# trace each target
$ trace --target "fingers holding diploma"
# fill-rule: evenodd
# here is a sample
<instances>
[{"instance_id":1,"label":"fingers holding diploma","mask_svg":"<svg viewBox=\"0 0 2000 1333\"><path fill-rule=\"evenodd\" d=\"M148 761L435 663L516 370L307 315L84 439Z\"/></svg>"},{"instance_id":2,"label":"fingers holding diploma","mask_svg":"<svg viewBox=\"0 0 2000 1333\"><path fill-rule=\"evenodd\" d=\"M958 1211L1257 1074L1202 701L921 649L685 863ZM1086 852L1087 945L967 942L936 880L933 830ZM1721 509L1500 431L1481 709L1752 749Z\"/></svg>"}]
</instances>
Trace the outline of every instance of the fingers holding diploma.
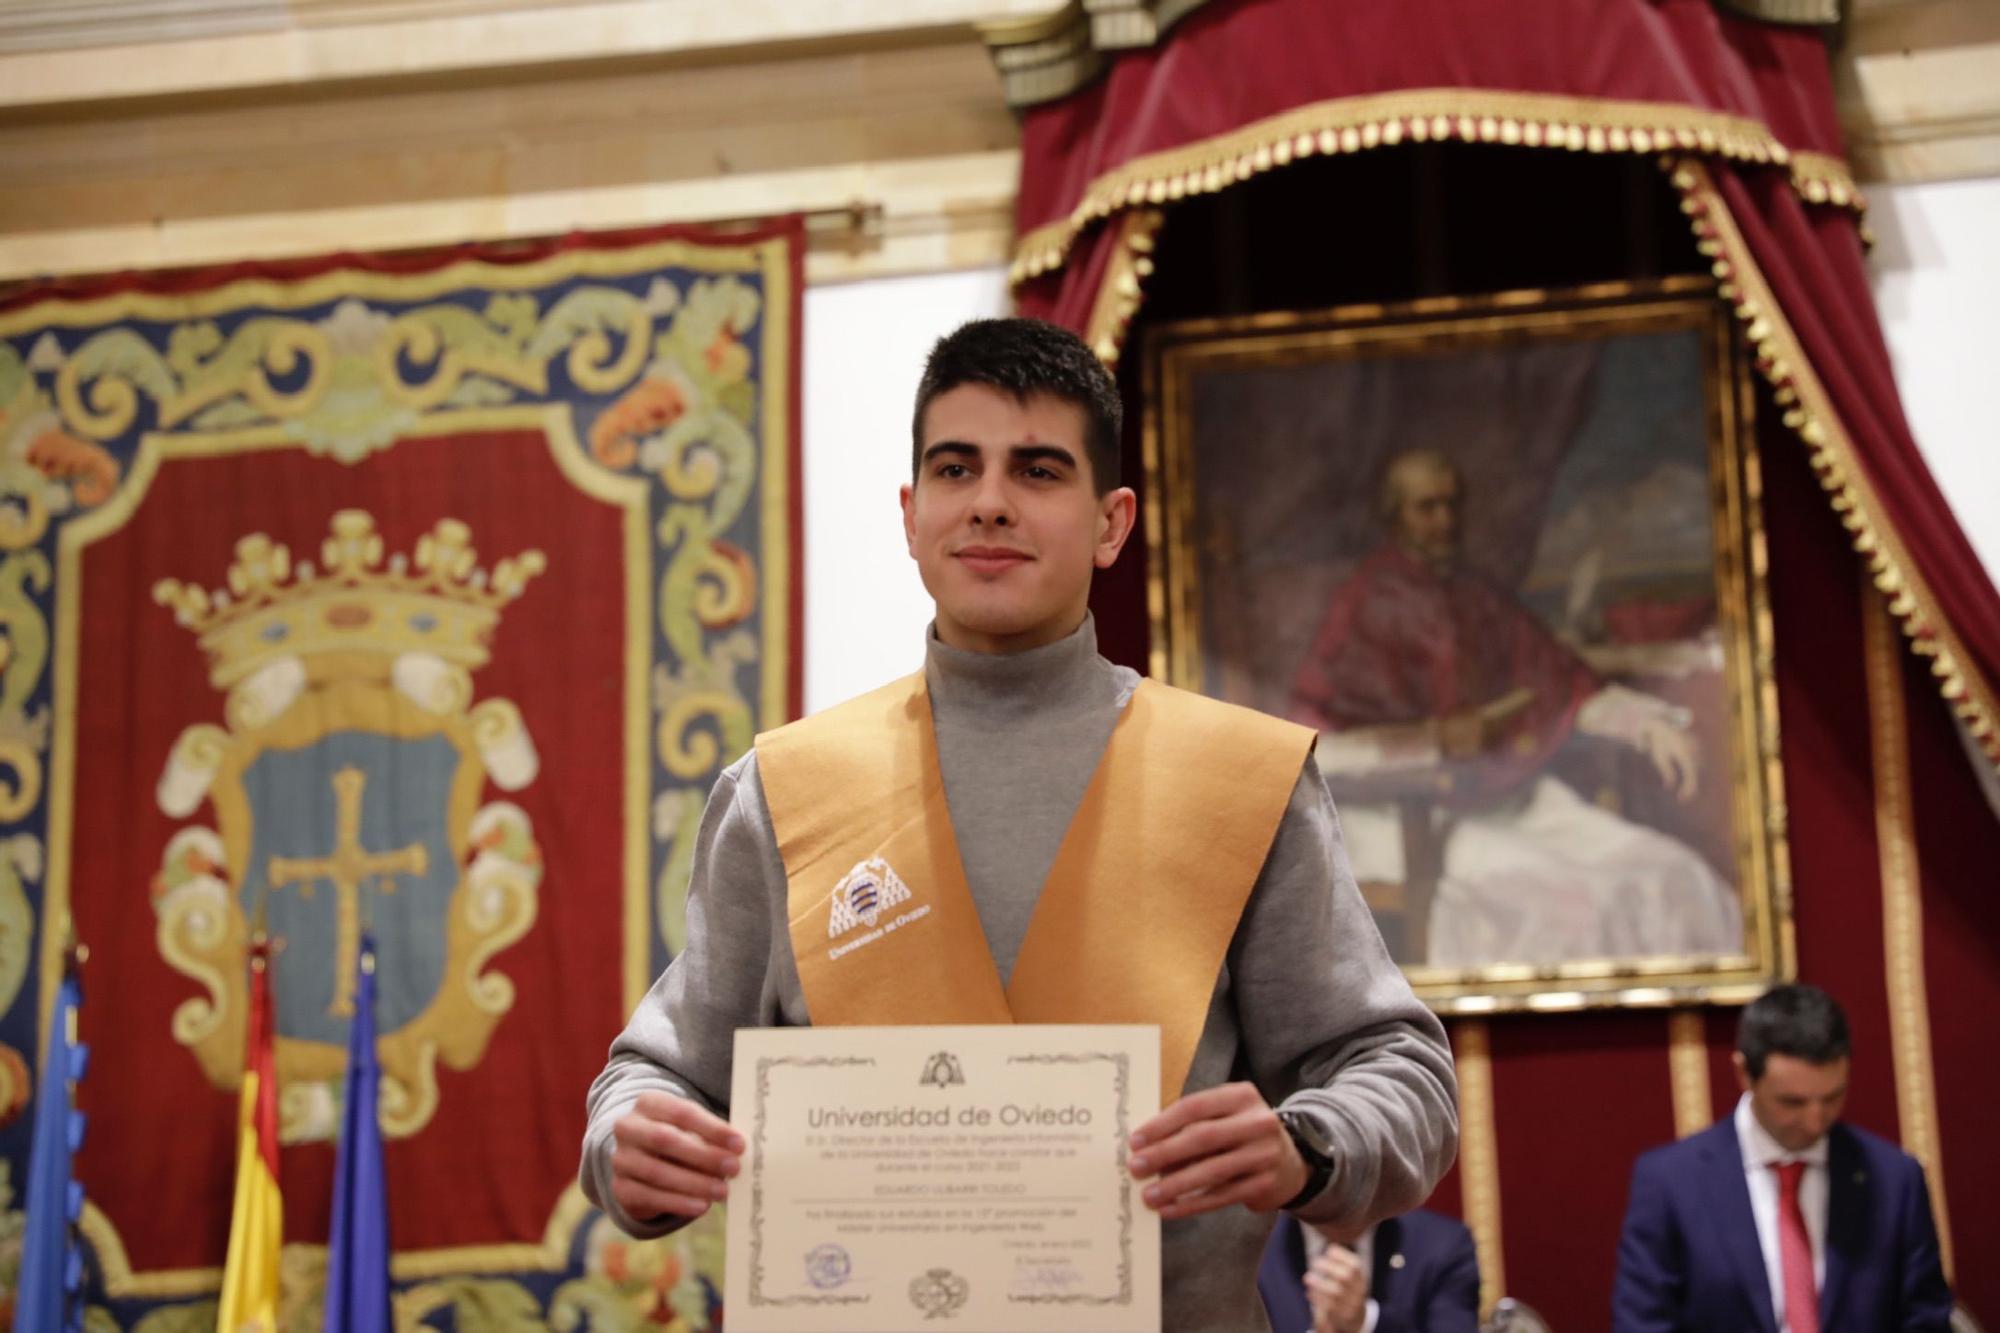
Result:
<instances>
[{"instance_id":1,"label":"fingers holding diploma","mask_svg":"<svg viewBox=\"0 0 2000 1333\"><path fill-rule=\"evenodd\" d=\"M726 1122L691 1100L661 1092L645 1092L613 1126L612 1192L618 1204L634 1219L655 1219L663 1216L700 1217L715 1202L726 1198L728 1180L738 1174L745 1140Z\"/></svg>"},{"instance_id":2,"label":"fingers holding diploma","mask_svg":"<svg viewBox=\"0 0 2000 1333\"><path fill-rule=\"evenodd\" d=\"M1305 1183L1309 1171L1283 1124L1253 1085L1239 1081L1181 1097L1131 1134L1129 1167L1135 1179L1153 1180L1141 1197L1165 1219L1187 1217L1240 1204L1262 1212L1276 1209L1294 1196Z\"/></svg>"}]
</instances>

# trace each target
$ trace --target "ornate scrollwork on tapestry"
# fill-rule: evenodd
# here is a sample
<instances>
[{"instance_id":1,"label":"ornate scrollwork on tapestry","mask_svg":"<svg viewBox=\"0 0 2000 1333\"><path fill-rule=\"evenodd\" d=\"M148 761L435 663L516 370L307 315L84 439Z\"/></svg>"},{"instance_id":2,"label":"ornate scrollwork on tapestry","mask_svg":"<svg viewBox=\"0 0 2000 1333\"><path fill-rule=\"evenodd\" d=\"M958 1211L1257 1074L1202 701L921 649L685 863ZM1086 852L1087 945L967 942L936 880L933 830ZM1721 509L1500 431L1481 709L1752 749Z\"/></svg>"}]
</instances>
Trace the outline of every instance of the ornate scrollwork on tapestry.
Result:
<instances>
[{"instance_id":1,"label":"ornate scrollwork on tapestry","mask_svg":"<svg viewBox=\"0 0 2000 1333\"><path fill-rule=\"evenodd\" d=\"M495 1333L539 1333L548 1327L539 1302L523 1283L506 1279L454 1278L417 1284L394 1294L394 1316L397 1333L413 1333L434 1327L426 1321L442 1313L449 1313L456 1328L491 1330Z\"/></svg>"},{"instance_id":2,"label":"ornate scrollwork on tapestry","mask_svg":"<svg viewBox=\"0 0 2000 1333\"><path fill-rule=\"evenodd\" d=\"M659 759L671 776L691 783L717 773L722 765L747 750L754 739L755 721L751 706L735 685L736 668L756 661L756 642L748 633L729 634L709 644L706 658L684 661L671 672L664 664L655 666L652 682L654 707L660 716L656 736ZM654 917L662 941L676 955L685 944L685 905L696 830L701 818L703 785L664 793L653 805L654 838L661 844L661 863L655 883Z\"/></svg>"},{"instance_id":3,"label":"ornate scrollwork on tapestry","mask_svg":"<svg viewBox=\"0 0 2000 1333\"><path fill-rule=\"evenodd\" d=\"M37 384L33 372L64 360L55 341L45 337L25 360L11 347L0 343L0 550L19 551L40 542L54 515L100 505L115 492L121 473L113 454L69 425L49 392ZM113 392L105 405L115 413L117 394ZM84 420L97 419L85 409Z\"/></svg>"},{"instance_id":4,"label":"ornate scrollwork on tapestry","mask_svg":"<svg viewBox=\"0 0 2000 1333\"><path fill-rule=\"evenodd\" d=\"M9 1293L16 1290L25 1241L26 1221L24 1210L15 1206L15 1195L12 1183L12 1163L0 1159L0 1283Z\"/></svg>"},{"instance_id":5,"label":"ornate scrollwork on tapestry","mask_svg":"<svg viewBox=\"0 0 2000 1333\"><path fill-rule=\"evenodd\" d=\"M597 416L588 433L590 456L612 470L641 472L659 483L655 537L666 562L658 584L658 629L669 651L652 680L658 762L678 782L703 785L749 746L755 733L756 708L739 683L740 669L758 661L756 638L733 630L756 612L759 570L749 552L722 536L741 520L760 475L752 353L743 340L762 312L759 292L736 278L724 276L694 282L683 299L664 283L656 284L647 302L672 313L637 381ZM681 946L686 879L699 803L670 791L655 802L653 824L658 851L654 919L670 954Z\"/></svg>"},{"instance_id":6,"label":"ornate scrollwork on tapestry","mask_svg":"<svg viewBox=\"0 0 2000 1333\"><path fill-rule=\"evenodd\" d=\"M42 842L34 835L22 833L0 840L0 1014L9 1009L26 981L34 932L34 922L26 885L41 880L44 860ZM0 1095L0 1107L5 1105L5 1097Z\"/></svg>"},{"instance_id":7,"label":"ornate scrollwork on tapestry","mask_svg":"<svg viewBox=\"0 0 2000 1333\"><path fill-rule=\"evenodd\" d=\"M717 1206L669 1237L648 1241L632 1241L601 1216L592 1223L584 1241L584 1275L558 1286L548 1309L548 1327L563 1331L662 1327L684 1329L688 1333L707 1333L720 1325L721 1300L712 1278L722 1271L726 1210Z\"/></svg>"},{"instance_id":8,"label":"ornate scrollwork on tapestry","mask_svg":"<svg viewBox=\"0 0 2000 1333\"><path fill-rule=\"evenodd\" d=\"M32 708L30 701L47 668L50 647L48 621L33 595L48 589L52 577L48 560L38 549L28 549L0 557L0 824L16 823L36 807L43 789L43 756L49 741L49 717L46 709Z\"/></svg>"},{"instance_id":9,"label":"ornate scrollwork on tapestry","mask_svg":"<svg viewBox=\"0 0 2000 1333\"><path fill-rule=\"evenodd\" d=\"M371 514L352 510L334 514L317 571L262 533L240 538L224 590L164 579L154 592L209 653L211 683L228 693L225 728L197 722L180 733L156 789L161 810L182 819L211 804L216 826L185 825L169 841L153 890L161 957L204 989L174 1012L171 1031L218 1088L240 1079L246 942L259 928L298 942L276 964L282 1135L290 1141L330 1137L337 1121L331 1081L340 1075L363 917L371 918L394 967L380 973L384 1132L414 1134L437 1109L436 1059L461 1070L476 1064L514 997L513 982L488 966L534 924L543 865L528 815L512 802L477 803L488 782L512 792L533 782L540 763L518 707L503 698L473 703L472 674L487 661L489 637L502 612L547 565L533 549L482 569L466 524L442 518L409 556L386 556Z\"/></svg>"},{"instance_id":10,"label":"ornate scrollwork on tapestry","mask_svg":"<svg viewBox=\"0 0 2000 1333\"><path fill-rule=\"evenodd\" d=\"M59 358L53 407L29 461L40 473L72 485L78 504L99 504L115 490L118 473L111 455L95 443L129 435L140 423L142 405L152 402L156 428L215 432L280 424L310 451L351 462L392 445L428 411L501 405L546 396L554 362L584 394L609 395L630 382L655 347L653 318L661 302L607 286L579 286L541 310L533 295L496 293L481 310L445 301L391 315L349 298L315 321L271 314L247 320L227 332L207 319L175 325L164 337L165 351L131 328L106 329ZM0 403L9 385L5 365L0 363Z\"/></svg>"}]
</instances>

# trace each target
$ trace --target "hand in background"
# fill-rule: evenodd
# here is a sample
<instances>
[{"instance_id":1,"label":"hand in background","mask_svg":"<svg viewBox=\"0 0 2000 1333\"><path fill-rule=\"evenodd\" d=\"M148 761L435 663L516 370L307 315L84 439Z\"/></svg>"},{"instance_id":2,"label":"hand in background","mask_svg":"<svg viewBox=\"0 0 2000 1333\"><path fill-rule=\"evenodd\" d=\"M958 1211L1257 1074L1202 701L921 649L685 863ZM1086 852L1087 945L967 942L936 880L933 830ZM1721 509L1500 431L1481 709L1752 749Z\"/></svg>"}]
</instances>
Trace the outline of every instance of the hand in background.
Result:
<instances>
[{"instance_id":1,"label":"hand in background","mask_svg":"<svg viewBox=\"0 0 2000 1333\"><path fill-rule=\"evenodd\" d=\"M1323 1252L1307 1271L1304 1282L1314 1318L1314 1333L1360 1333L1364 1323L1369 1292L1369 1277L1353 1250L1334 1244Z\"/></svg>"},{"instance_id":2,"label":"hand in background","mask_svg":"<svg viewBox=\"0 0 2000 1333\"><path fill-rule=\"evenodd\" d=\"M1486 751L1490 744L1488 722L1478 709L1464 709L1438 719L1436 723L1438 751L1446 760L1461 760L1475 758Z\"/></svg>"},{"instance_id":3,"label":"hand in background","mask_svg":"<svg viewBox=\"0 0 2000 1333\"><path fill-rule=\"evenodd\" d=\"M1692 798L1697 790L1699 746L1691 733L1665 720L1655 719L1646 723L1639 732L1639 746L1653 764L1666 788L1683 802Z\"/></svg>"}]
</instances>

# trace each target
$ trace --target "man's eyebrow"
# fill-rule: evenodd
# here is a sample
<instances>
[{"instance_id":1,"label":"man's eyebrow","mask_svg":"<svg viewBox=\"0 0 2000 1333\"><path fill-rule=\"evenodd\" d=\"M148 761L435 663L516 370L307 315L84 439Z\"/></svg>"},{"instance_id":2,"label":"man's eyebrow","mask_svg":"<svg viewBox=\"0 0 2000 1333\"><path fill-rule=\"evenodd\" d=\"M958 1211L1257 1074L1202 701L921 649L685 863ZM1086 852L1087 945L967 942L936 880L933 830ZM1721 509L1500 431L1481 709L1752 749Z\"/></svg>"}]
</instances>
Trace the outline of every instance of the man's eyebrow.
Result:
<instances>
[{"instance_id":1,"label":"man's eyebrow","mask_svg":"<svg viewBox=\"0 0 2000 1333\"><path fill-rule=\"evenodd\" d=\"M1067 448L1048 444L1021 444L1008 447L1009 461L1016 465L1045 462L1051 462L1074 469L1078 466L1075 454ZM942 456L977 459L982 454L978 446L968 442L947 440L934 443L923 451L923 462L929 463Z\"/></svg>"},{"instance_id":2,"label":"man's eyebrow","mask_svg":"<svg viewBox=\"0 0 2000 1333\"><path fill-rule=\"evenodd\" d=\"M1075 455L1069 450L1060 446L1044 444L1023 444L1010 447L1010 460L1017 464L1044 462L1055 462L1073 469L1077 466Z\"/></svg>"},{"instance_id":3,"label":"man's eyebrow","mask_svg":"<svg viewBox=\"0 0 2000 1333\"><path fill-rule=\"evenodd\" d=\"M922 456L924 462L928 463L941 456L968 457L976 459L980 452L977 446L964 441L941 441L925 448Z\"/></svg>"}]
</instances>

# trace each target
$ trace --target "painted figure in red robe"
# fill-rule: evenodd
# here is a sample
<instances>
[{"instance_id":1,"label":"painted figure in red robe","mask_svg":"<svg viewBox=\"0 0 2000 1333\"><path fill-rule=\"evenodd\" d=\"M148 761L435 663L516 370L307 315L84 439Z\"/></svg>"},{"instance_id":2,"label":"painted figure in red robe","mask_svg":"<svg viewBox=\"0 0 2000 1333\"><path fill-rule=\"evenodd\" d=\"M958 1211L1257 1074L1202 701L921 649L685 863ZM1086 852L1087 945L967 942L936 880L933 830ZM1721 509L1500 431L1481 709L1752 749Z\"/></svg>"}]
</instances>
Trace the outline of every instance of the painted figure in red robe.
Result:
<instances>
[{"instance_id":1,"label":"painted figure in red robe","mask_svg":"<svg viewBox=\"0 0 2000 1333\"><path fill-rule=\"evenodd\" d=\"M1684 708L1604 679L1503 586L1462 562L1460 538L1466 487L1459 469L1439 451L1413 450L1394 457L1385 473L1381 511L1389 535L1337 588L1294 684L1292 715L1321 730L1320 763L1337 793L1358 880L1401 884L1412 869L1405 820L1424 819L1437 875L1423 957L1401 960L1453 966L1671 954L1726 954L1741 949L1741 913L1736 893L1700 854L1680 841L1585 800L1547 768L1558 749L1579 731L1627 745L1649 758L1667 789L1685 801L1696 791L1700 758Z\"/></svg>"}]
</instances>

